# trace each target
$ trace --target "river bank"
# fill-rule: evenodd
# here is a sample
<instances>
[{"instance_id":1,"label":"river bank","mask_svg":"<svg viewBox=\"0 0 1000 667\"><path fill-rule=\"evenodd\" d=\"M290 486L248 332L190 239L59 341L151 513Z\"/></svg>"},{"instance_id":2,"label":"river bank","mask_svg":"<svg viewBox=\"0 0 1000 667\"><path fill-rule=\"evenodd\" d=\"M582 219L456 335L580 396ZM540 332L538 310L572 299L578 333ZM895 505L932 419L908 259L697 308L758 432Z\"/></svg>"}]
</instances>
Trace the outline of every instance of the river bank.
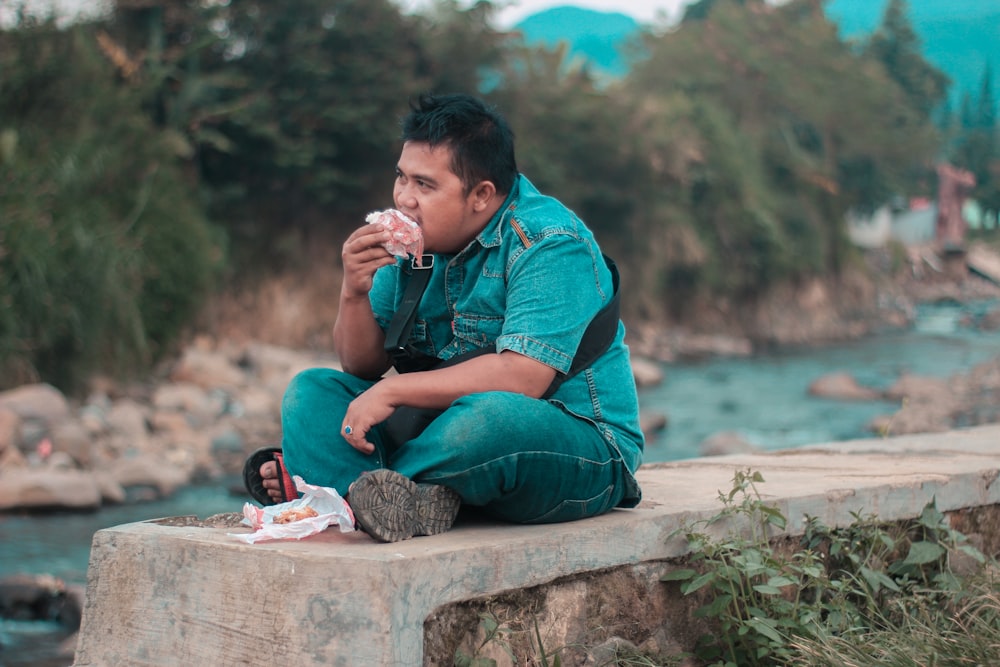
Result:
<instances>
[{"instance_id":1,"label":"river bank","mask_svg":"<svg viewBox=\"0 0 1000 667\"><path fill-rule=\"evenodd\" d=\"M250 338L222 338L203 333L142 382L122 383L95 377L85 398L73 400L47 384L26 385L0 394L0 511L61 508L84 510L115 504L165 498L186 485L238 476L246 456L258 447L280 441L280 399L291 377L309 367L338 367L336 357L325 351L295 349ZM890 261L886 253L869 253L870 275L880 277L861 288L857 278L831 284L808 283L779 291L755 305L753 317L713 329L676 326L668 329L645 323L628 327L636 380L643 391L660 384L672 364L691 359L760 357L778 350L807 349L913 327L920 303L989 304L1000 300L1000 285L973 275L933 271L918 262L895 272L878 266ZM884 401L889 412L871 427L874 432L891 425L894 433L944 430L998 419L988 399L997 390L994 370L989 365L961 379L919 378L901 368L898 378L875 391L844 395L844 387L821 377L806 378L811 393L833 399ZM976 332L1000 330L1000 308L985 306L979 311L969 311L960 325ZM643 410L643 425L651 442L671 420L656 405ZM692 454L700 455L726 452L715 437L715 445ZM893 412L889 403L903 406Z\"/></svg>"},{"instance_id":2,"label":"river bank","mask_svg":"<svg viewBox=\"0 0 1000 667\"><path fill-rule=\"evenodd\" d=\"M32 515L23 512L71 508L110 517L116 507L126 509L141 502L152 508L204 483L217 488L237 482L244 457L253 448L280 439L277 408L286 383L299 370L314 366L337 366L331 354L260 342L202 335L144 382L125 385L97 377L84 400L72 400L47 385L26 386L0 395L0 505L8 514L8 528ZM794 317L785 314L772 335L750 337L747 329L726 329L724 333L678 327L667 332L630 326L637 378L644 386L643 397L677 381L675 368L683 360L720 358L757 359L781 335L803 350L833 339L857 339L877 332L904 331L913 325L921 303L987 304L978 309L963 309L958 325L974 332L997 331L1000 314L993 302L1000 298L999 288L979 278L956 280L927 273L901 287L881 290L882 316L866 319L863 330L852 317L839 320L837 327L824 328L809 322L793 332ZM834 371L806 378L805 385L825 388L828 410L835 411L847 401L878 402L885 410L872 415L871 426L897 434L932 431L1000 420L1000 360L987 360L952 377L924 377L901 366L892 381L876 386L863 374L854 374L854 389L877 393L849 394L850 384L830 384ZM796 303L817 306L820 310L798 309L796 318L834 321L822 308L831 292L808 287ZM220 505L230 512L239 508L243 498L216 493L198 502L194 513L204 516ZM676 432L684 412L663 415L667 433ZM649 454L657 454L656 418L652 420ZM723 444L730 448L754 447L758 443L736 439ZM6 559L2 577L20 571L19 564ZM61 532L52 536L54 549L69 536ZM801 332L822 330L827 333L816 340ZM759 382L743 393L762 389Z\"/></svg>"}]
</instances>

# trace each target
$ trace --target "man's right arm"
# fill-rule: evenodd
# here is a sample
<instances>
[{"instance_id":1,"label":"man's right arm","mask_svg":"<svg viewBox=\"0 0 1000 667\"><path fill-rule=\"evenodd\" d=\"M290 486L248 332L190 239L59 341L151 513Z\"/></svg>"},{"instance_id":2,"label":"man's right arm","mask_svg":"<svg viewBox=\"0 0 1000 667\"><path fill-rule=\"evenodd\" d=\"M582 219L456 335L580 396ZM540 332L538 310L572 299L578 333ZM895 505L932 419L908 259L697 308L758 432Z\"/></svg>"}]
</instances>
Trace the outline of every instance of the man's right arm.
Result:
<instances>
[{"instance_id":1,"label":"man's right arm","mask_svg":"<svg viewBox=\"0 0 1000 667\"><path fill-rule=\"evenodd\" d=\"M344 371L358 377L373 379L382 375L389 368L390 360L383 348L385 334L377 324L367 297L360 299L346 298L342 291L333 334L334 349Z\"/></svg>"},{"instance_id":2,"label":"man's right arm","mask_svg":"<svg viewBox=\"0 0 1000 667\"><path fill-rule=\"evenodd\" d=\"M366 224L352 234L344 244L342 251L344 274L341 289L338 313L333 332L334 349L345 372L362 378L374 379L379 377L389 368L390 360L383 348L384 335L375 318L369 298L375 273L379 268L393 264L396 259L381 245L389 239L389 233L380 225L370 225Z\"/></svg>"}]
</instances>

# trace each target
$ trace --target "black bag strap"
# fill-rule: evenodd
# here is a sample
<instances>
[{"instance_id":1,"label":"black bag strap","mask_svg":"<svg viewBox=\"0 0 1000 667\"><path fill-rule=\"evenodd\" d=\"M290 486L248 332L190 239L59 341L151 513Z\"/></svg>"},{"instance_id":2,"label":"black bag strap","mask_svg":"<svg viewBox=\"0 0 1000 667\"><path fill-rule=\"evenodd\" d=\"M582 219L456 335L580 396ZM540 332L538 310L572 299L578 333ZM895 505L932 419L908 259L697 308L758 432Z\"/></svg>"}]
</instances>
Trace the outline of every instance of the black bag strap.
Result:
<instances>
[{"instance_id":1,"label":"black bag strap","mask_svg":"<svg viewBox=\"0 0 1000 667\"><path fill-rule=\"evenodd\" d=\"M384 347L398 372L405 373L452 365L494 351L488 348L479 348L444 361L412 349L406 342L415 321L417 307L428 284L433 263L433 255L423 255L422 266L411 263L412 274L399 307L390 322ZM588 324L567 374L558 373L543 396L547 398L553 394L563 382L589 367L607 351L617 335L620 318L620 276L615 262L606 255L602 256L612 275L613 283L613 296Z\"/></svg>"},{"instance_id":2,"label":"black bag strap","mask_svg":"<svg viewBox=\"0 0 1000 667\"><path fill-rule=\"evenodd\" d=\"M411 262L411 276L399 307L392 317L386 335L384 348L392 360L393 365L401 372L408 372L415 369L401 370L420 356L427 357L409 347L407 341L416 318L417 307L426 289L432 272L434 261L434 255L424 254L418 267L415 258Z\"/></svg>"}]
</instances>

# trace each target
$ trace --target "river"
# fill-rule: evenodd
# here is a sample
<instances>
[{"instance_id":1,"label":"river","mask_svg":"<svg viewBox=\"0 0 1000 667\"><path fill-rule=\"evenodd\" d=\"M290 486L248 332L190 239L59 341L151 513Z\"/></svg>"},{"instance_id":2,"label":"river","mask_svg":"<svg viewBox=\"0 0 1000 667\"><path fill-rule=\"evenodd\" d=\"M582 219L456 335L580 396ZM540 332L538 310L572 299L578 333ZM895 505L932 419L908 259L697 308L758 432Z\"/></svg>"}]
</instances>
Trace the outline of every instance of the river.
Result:
<instances>
[{"instance_id":1,"label":"river","mask_svg":"<svg viewBox=\"0 0 1000 667\"><path fill-rule=\"evenodd\" d=\"M762 449L777 449L870 436L865 427L873 417L894 412L899 406L888 402L846 403L808 396L808 384L826 373L848 371L864 386L887 388L904 372L944 378L1000 355L1000 331L984 332L962 326L997 304L983 302L920 307L914 327L836 346L790 350L744 358L726 358L666 365L664 384L641 391L640 400L643 409L668 415L669 427L647 444L646 462L678 460L697 456L700 441L718 431L735 431ZM84 584L91 540L95 531L128 522L192 514L204 518L216 513L239 511L245 499L228 493L229 482L215 485L185 488L169 499L142 504L110 507L93 513L57 513L38 515L0 514L0 578L19 573L55 575L72 584ZM0 666L41 664L65 633L55 624L0 620Z\"/></svg>"},{"instance_id":2,"label":"river","mask_svg":"<svg viewBox=\"0 0 1000 667\"><path fill-rule=\"evenodd\" d=\"M876 416L895 412L900 405L889 402L848 403L808 396L809 383L827 373L849 371L861 385L879 389L888 389L903 372L943 379L1000 355L1000 332L971 329L962 323L976 320L997 304L985 301L967 304L952 303L919 307L913 328L828 347L790 350L744 358L713 359L700 363L675 364L665 368L666 381L657 387L644 390L639 397L643 409L668 415L669 427L647 445L645 461L669 461L699 456L699 444L707 437L719 431L736 431L752 444L767 450L872 436L865 426Z\"/></svg>"}]
</instances>

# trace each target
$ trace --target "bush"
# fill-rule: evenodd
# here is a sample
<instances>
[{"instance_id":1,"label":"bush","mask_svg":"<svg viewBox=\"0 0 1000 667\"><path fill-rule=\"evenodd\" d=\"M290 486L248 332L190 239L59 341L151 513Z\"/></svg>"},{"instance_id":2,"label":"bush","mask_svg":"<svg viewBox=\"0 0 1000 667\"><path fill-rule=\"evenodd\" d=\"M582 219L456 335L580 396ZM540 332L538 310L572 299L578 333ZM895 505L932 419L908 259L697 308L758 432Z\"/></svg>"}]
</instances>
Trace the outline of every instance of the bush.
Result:
<instances>
[{"instance_id":1,"label":"bush","mask_svg":"<svg viewBox=\"0 0 1000 667\"><path fill-rule=\"evenodd\" d=\"M116 82L114 69L97 52L93 30L81 25L64 32L47 23L0 34L0 378L2 388L40 379L72 392L90 372L98 371L129 375L143 372L166 350L200 306L222 261L221 238L205 218L168 146L143 113L138 91Z\"/></svg>"},{"instance_id":2,"label":"bush","mask_svg":"<svg viewBox=\"0 0 1000 667\"><path fill-rule=\"evenodd\" d=\"M787 520L778 510L762 502L756 486L764 481L759 472L737 470L731 492L719 495L725 508L712 518L677 530L690 542L692 567L673 570L661 579L680 582L684 595L707 591L710 601L695 612L708 620L712 630L700 638L695 654L707 663L725 666L835 664L843 665L920 664L916 662L854 661L854 654L873 655L878 648L914 641L917 626L924 646L945 646L949 636L962 633L964 626L989 627L999 619L996 587L983 589L976 578L959 578L951 568L951 557L960 553L982 564L986 558L959 533L951 529L933 501L924 508L919 518L902 526L855 514L851 526L833 531L809 517L799 552L784 554L772 544L771 529L784 530ZM968 646L942 651L942 664L966 664L948 661L948 656L957 659L974 644L978 653L991 654L994 660L972 664L994 664L999 655L993 631L967 642ZM716 523L732 529L722 537L711 536L705 529ZM811 661L822 654L824 662Z\"/></svg>"}]
</instances>

